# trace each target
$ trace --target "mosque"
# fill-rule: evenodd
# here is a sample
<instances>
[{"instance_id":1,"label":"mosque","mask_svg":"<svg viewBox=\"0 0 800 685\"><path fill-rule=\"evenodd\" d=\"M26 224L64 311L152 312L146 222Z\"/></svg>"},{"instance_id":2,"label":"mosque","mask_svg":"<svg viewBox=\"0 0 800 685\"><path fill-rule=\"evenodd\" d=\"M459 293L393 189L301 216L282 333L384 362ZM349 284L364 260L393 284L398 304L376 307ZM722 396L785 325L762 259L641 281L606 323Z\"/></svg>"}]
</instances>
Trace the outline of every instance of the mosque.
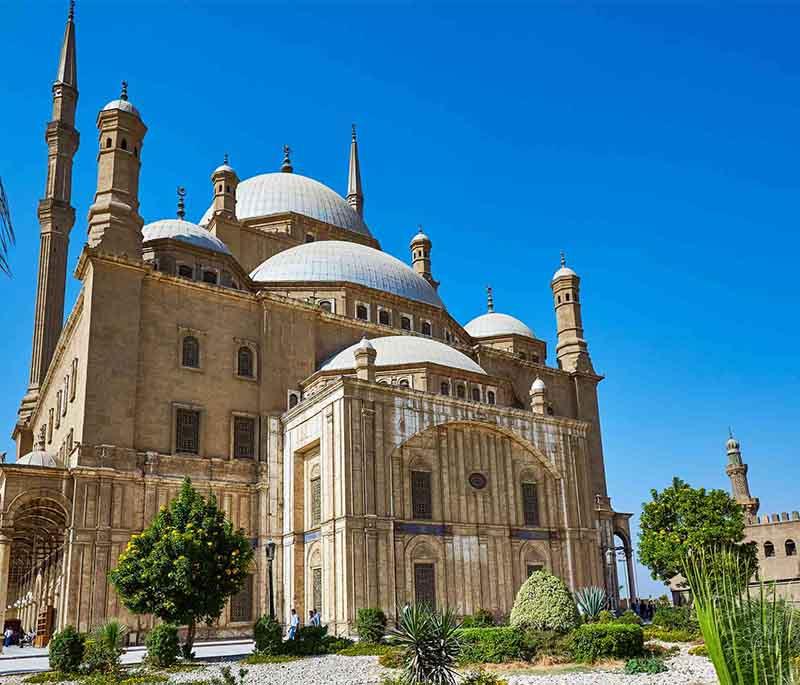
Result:
<instances>
[{"instance_id":1,"label":"mosque","mask_svg":"<svg viewBox=\"0 0 800 685\"><path fill-rule=\"evenodd\" d=\"M39 203L40 245L30 377L13 432L18 458L0 466L0 618L36 628L40 645L67 623L85 631L114 616L129 626L132 641L140 641L155 619L127 613L106 578L127 543L175 495L186 474L203 493L214 493L227 515L251 539L256 557L246 586L231 600L209 636L250 634L255 619L268 610L268 568L273 567L277 613L319 611L333 633L349 633L359 607L382 607L390 617L407 601L453 607L461 615L483 608L508 615L520 584L535 570L546 566L573 588L599 584L618 598L617 553L627 557L628 588L634 596L629 514L614 512L607 490L595 373L582 327L580 277L563 260L549 281L557 329L554 364L543 341L518 318L494 310L490 292L486 311L464 325L452 317L438 290L430 238L421 231L411 237L407 262L385 252L367 224L358 143L352 130L346 195L293 171L288 147L280 170L240 179L228 158L210 173L210 206L196 224L186 219L181 193L176 218L144 218L139 214L139 171L147 168L146 125L126 87L97 114L97 189L84 226L85 243L74 271L81 290L64 320L67 249L76 214L71 204L72 164L80 139L74 124L78 93L75 18L69 10L46 132L48 155L45 196Z\"/></svg>"}]
</instances>

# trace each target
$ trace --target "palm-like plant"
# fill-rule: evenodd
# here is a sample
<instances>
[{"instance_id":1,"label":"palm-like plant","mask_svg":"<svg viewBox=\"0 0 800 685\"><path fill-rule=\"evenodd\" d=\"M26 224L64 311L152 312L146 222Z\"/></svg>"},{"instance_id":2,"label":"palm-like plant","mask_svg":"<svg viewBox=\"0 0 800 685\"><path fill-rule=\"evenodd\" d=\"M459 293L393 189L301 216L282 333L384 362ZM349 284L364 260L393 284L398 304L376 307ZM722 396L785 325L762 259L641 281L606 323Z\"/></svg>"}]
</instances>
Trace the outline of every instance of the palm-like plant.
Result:
<instances>
[{"instance_id":1,"label":"palm-like plant","mask_svg":"<svg viewBox=\"0 0 800 685\"><path fill-rule=\"evenodd\" d=\"M793 609L777 596L774 585L768 586L762 582L755 594L740 580L747 572L742 565L748 562L734 549L725 548L714 550L703 550L691 553L684 564L698 620L709 655L721 685L782 685L799 682L792 672L792 657L797 656L793 636Z\"/></svg>"},{"instance_id":2,"label":"palm-like plant","mask_svg":"<svg viewBox=\"0 0 800 685\"><path fill-rule=\"evenodd\" d=\"M589 621L595 621L600 613L607 608L608 602L606 591L602 588L595 586L591 586L578 589L575 593L575 597L576 603L581 614Z\"/></svg>"},{"instance_id":3,"label":"palm-like plant","mask_svg":"<svg viewBox=\"0 0 800 685\"><path fill-rule=\"evenodd\" d=\"M397 629L392 632L395 642L405 650L404 658L403 681L409 685L416 685L424 683L434 685L455 685L456 675L453 666L460 653L460 643L456 632L460 626L456 616L451 610L435 611L424 605L416 605L399 611L400 618Z\"/></svg>"},{"instance_id":4,"label":"palm-like plant","mask_svg":"<svg viewBox=\"0 0 800 685\"><path fill-rule=\"evenodd\" d=\"M103 644L111 650L121 653L123 651L124 639L127 632L127 628L117 620L111 620L98 627L95 631L95 639Z\"/></svg>"}]
</instances>

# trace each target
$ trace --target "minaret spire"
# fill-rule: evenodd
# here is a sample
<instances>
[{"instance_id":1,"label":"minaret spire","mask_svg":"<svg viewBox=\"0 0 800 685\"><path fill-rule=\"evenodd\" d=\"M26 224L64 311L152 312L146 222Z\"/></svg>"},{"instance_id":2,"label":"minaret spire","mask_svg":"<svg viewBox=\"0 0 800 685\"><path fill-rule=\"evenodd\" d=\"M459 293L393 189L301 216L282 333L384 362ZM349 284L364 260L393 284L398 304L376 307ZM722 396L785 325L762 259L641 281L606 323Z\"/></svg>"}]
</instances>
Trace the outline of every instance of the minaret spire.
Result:
<instances>
[{"instance_id":1,"label":"minaret spire","mask_svg":"<svg viewBox=\"0 0 800 685\"><path fill-rule=\"evenodd\" d=\"M494 312L493 292L491 286L487 286L487 311L490 313Z\"/></svg>"},{"instance_id":2,"label":"minaret spire","mask_svg":"<svg viewBox=\"0 0 800 685\"><path fill-rule=\"evenodd\" d=\"M293 173L293 167L290 159L291 147L286 143L283 147L284 157L281 168L281 172L289 173Z\"/></svg>"},{"instance_id":3,"label":"minaret spire","mask_svg":"<svg viewBox=\"0 0 800 685\"><path fill-rule=\"evenodd\" d=\"M67 255L69 234L76 217L71 201L72 165L79 143L79 135L74 126L78 95L74 3L70 2L69 11L60 53L56 79L52 86L52 120L47 124L45 137L48 148L48 160L45 193L38 206L38 216L40 227L40 247L29 387L20 407L15 435L18 442L18 451L27 448L33 441L27 421L34 409L39 396L39 390L53 356L63 323Z\"/></svg>"},{"instance_id":4,"label":"minaret spire","mask_svg":"<svg viewBox=\"0 0 800 685\"><path fill-rule=\"evenodd\" d=\"M742 506L748 517L756 517L760 504L759 499L751 496L747 475L748 471L748 466L742 459L739 441L734 436L729 427L729 438L726 444L726 450L728 458L728 463L726 467L726 474L730 477L732 497Z\"/></svg>"},{"instance_id":5,"label":"minaret spire","mask_svg":"<svg viewBox=\"0 0 800 685\"><path fill-rule=\"evenodd\" d=\"M352 129L349 168L347 201L359 215L363 217L364 198L362 188L358 147L356 132L356 125L352 123Z\"/></svg>"},{"instance_id":6,"label":"minaret spire","mask_svg":"<svg viewBox=\"0 0 800 685\"><path fill-rule=\"evenodd\" d=\"M178 196L177 205L177 218L184 221L185 215L185 203L184 199L186 195L186 189L182 186L177 186L177 198Z\"/></svg>"}]
</instances>

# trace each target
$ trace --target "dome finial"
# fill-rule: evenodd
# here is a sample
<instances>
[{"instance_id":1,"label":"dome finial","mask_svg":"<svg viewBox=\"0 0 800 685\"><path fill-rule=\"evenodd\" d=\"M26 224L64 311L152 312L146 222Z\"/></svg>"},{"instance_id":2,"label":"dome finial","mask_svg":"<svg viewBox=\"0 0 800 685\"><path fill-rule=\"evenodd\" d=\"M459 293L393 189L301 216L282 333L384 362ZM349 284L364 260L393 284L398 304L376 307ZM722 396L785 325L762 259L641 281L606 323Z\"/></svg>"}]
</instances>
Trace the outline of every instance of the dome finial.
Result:
<instances>
[{"instance_id":1,"label":"dome finial","mask_svg":"<svg viewBox=\"0 0 800 685\"><path fill-rule=\"evenodd\" d=\"M493 292L491 286L487 286L486 291L487 289L487 311L490 313L494 312Z\"/></svg>"},{"instance_id":2,"label":"dome finial","mask_svg":"<svg viewBox=\"0 0 800 685\"><path fill-rule=\"evenodd\" d=\"M562 268L566 266L566 262L565 253L562 249L560 255L560 264Z\"/></svg>"},{"instance_id":3,"label":"dome finial","mask_svg":"<svg viewBox=\"0 0 800 685\"><path fill-rule=\"evenodd\" d=\"M70 0L69 6L68 19L69 22L73 22L74 18L75 0Z\"/></svg>"},{"instance_id":4,"label":"dome finial","mask_svg":"<svg viewBox=\"0 0 800 685\"><path fill-rule=\"evenodd\" d=\"M128 83L126 80L122 80L121 85L121 89L120 100L127 101L128 99L128 95L127 91L128 87Z\"/></svg>"},{"instance_id":5,"label":"dome finial","mask_svg":"<svg viewBox=\"0 0 800 685\"><path fill-rule=\"evenodd\" d=\"M352 140L353 142L357 142L356 129L356 124L354 123L351 125L352 129Z\"/></svg>"},{"instance_id":6,"label":"dome finial","mask_svg":"<svg viewBox=\"0 0 800 685\"><path fill-rule=\"evenodd\" d=\"M290 158L291 149L289 145L285 144L283 148L284 153L284 157L283 162L281 168L281 172L289 173L293 173L293 169Z\"/></svg>"},{"instance_id":7,"label":"dome finial","mask_svg":"<svg viewBox=\"0 0 800 685\"><path fill-rule=\"evenodd\" d=\"M223 163L224 165L228 165L229 163L229 155L226 151L226 153L224 153Z\"/></svg>"},{"instance_id":8,"label":"dome finial","mask_svg":"<svg viewBox=\"0 0 800 685\"><path fill-rule=\"evenodd\" d=\"M178 202L177 203L177 216L180 220L184 220L185 214L185 204L184 200L186 193L184 186L178 186L177 189Z\"/></svg>"}]
</instances>

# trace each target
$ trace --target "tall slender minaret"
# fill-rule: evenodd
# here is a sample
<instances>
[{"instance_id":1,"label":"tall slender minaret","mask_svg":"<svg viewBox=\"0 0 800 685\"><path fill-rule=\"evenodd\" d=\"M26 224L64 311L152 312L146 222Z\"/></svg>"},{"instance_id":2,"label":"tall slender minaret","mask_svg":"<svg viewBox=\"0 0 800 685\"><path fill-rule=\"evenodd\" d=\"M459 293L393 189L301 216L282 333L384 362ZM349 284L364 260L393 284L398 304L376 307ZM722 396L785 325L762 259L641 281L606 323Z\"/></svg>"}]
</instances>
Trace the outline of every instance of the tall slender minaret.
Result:
<instances>
[{"instance_id":1,"label":"tall slender minaret","mask_svg":"<svg viewBox=\"0 0 800 685\"><path fill-rule=\"evenodd\" d=\"M567 266L565 257L562 251L560 268L555 272L551 282L557 321L557 332L558 340L556 350L559 367L570 372L579 372L594 373L582 325L580 297L580 279L576 272Z\"/></svg>"},{"instance_id":2,"label":"tall slender minaret","mask_svg":"<svg viewBox=\"0 0 800 685\"><path fill-rule=\"evenodd\" d=\"M743 463L740 448L740 444L729 429L729 438L726 444L728 463L726 467L726 472L730 479L732 496L744 509L748 517L756 517L760 504L759 498L751 497L747 475L748 469L747 463Z\"/></svg>"},{"instance_id":3,"label":"tall slender minaret","mask_svg":"<svg viewBox=\"0 0 800 685\"><path fill-rule=\"evenodd\" d=\"M22 423L30 416L37 400L40 386L48 370L63 324L66 269L69 235L75 219L75 212L71 204L71 192L73 159L79 144L79 135L75 127L75 118L78 95L74 8L74 0L70 5L60 56L56 79L52 87L53 101L51 121L47 125L45 137L48 148L48 163L45 193L38 206L38 217L40 225L40 247L29 387L20 407L19 419Z\"/></svg>"},{"instance_id":4,"label":"tall slender minaret","mask_svg":"<svg viewBox=\"0 0 800 685\"><path fill-rule=\"evenodd\" d=\"M358 154L358 146L356 134L356 127L353 123L351 141L349 167L347 201L354 210L363 218L364 198L362 188L359 157Z\"/></svg>"}]
</instances>

